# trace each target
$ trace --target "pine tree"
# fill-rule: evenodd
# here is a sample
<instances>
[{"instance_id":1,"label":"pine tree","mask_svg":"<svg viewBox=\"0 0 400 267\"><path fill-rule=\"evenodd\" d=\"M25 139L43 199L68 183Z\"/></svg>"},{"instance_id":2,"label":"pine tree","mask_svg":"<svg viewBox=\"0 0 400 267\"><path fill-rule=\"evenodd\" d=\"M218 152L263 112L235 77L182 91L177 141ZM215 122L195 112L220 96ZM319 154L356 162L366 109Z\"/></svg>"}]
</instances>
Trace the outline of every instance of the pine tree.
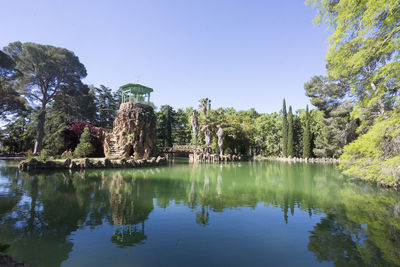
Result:
<instances>
[{"instance_id":1,"label":"pine tree","mask_svg":"<svg viewBox=\"0 0 400 267\"><path fill-rule=\"evenodd\" d=\"M310 158L311 156L311 139L310 132L309 117L309 113L308 106L307 104L305 118L305 123L303 137L303 158Z\"/></svg>"},{"instance_id":2,"label":"pine tree","mask_svg":"<svg viewBox=\"0 0 400 267\"><path fill-rule=\"evenodd\" d=\"M287 156L294 157L294 130L293 119L292 108L293 107L289 106L288 119L288 128L287 147Z\"/></svg>"},{"instance_id":3,"label":"pine tree","mask_svg":"<svg viewBox=\"0 0 400 267\"><path fill-rule=\"evenodd\" d=\"M282 135L281 144L283 156L287 157L288 155L287 147L288 143L288 125L286 108L286 104L285 99L283 99L282 116Z\"/></svg>"},{"instance_id":4,"label":"pine tree","mask_svg":"<svg viewBox=\"0 0 400 267\"><path fill-rule=\"evenodd\" d=\"M85 157L89 155L94 152L94 148L90 141L90 132L88 127L85 127L85 128L80 138L80 142L76 148L75 149L74 153L74 157L78 158Z\"/></svg>"}]
</instances>

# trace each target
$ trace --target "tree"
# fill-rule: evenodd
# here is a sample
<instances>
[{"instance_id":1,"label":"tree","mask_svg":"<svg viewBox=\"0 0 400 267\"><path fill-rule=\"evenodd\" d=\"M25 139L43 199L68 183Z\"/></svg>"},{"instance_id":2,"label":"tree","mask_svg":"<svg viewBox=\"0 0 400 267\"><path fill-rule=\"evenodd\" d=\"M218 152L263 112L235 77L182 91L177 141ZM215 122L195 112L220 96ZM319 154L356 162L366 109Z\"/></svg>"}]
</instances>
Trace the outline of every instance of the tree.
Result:
<instances>
[{"instance_id":1,"label":"tree","mask_svg":"<svg viewBox=\"0 0 400 267\"><path fill-rule=\"evenodd\" d=\"M86 77L86 70L83 64L81 64L77 56L72 52L66 49L47 45L42 45L34 43L29 43L13 42L3 49L16 63L16 67L22 75L19 76L16 81L23 94L34 104L39 106L38 122L37 127L37 132L34 150L35 153L39 152L43 146L44 128L47 108L49 104L53 102L56 96L61 92L72 86L80 86L82 78Z\"/></svg>"},{"instance_id":2,"label":"tree","mask_svg":"<svg viewBox=\"0 0 400 267\"><path fill-rule=\"evenodd\" d=\"M289 106L288 119L288 132L287 151L287 155L291 157L294 157L294 128L292 108L293 107Z\"/></svg>"},{"instance_id":3,"label":"tree","mask_svg":"<svg viewBox=\"0 0 400 267\"><path fill-rule=\"evenodd\" d=\"M203 98L199 100L200 104L199 103L199 107L201 110L203 115L203 119L205 119L206 116L208 111L211 110L211 100L207 98Z\"/></svg>"},{"instance_id":4,"label":"tree","mask_svg":"<svg viewBox=\"0 0 400 267\"><path fill-rule=\"evenodd\" d=\"M309 115L308 105L307 104L305 118L305 122L303 136L303 158L310 158L311 156L311 139Z\"/></svg>"},{"instance_id":5,"label":"tree","mask_svg":"<svg viewBox=\"0 0 400 267\"><path fill-rule=\"evenodd\" d=\"M304 86L306 95L310 97L310 102L324 113L321 122L322 127L320 133L316 135L315 142L314 154L319 157L337 157L341 155L343 147L357 137L356 131L358 124L358 120L351 119L351 114L353 107L352 103L346 98L350 88L343 82L333 82L322 76L313 76Z\"/></svg>"},{"instance_id":6,"label":"tree","mask_svg":"<svg viewBox=\"0 0 400 267\"><path fill-rule=\"evenodd\" d=\"M188 116L188 113L184 111L186 110L180 109L179 108L175 114L175 118L174 121L172 134L173 142L177 144L182 145L189 144L191 140L191 134Z\"/></svg>"},{"instance_id":7,"label":"tree","mask_svg":"<svg viewBox=\"0 0 400 267\"><path fill-rule=\"evenodd\" d=\"M326 56L328 76L337 81L342 80L346 81L351 89L351 95L355 100L355 107L352 113L353 117L358 118L370 119L383 114L388 110L392 109L398 100L400 84L400 67L399 56L400 48L398 44L400 40L400 6L397 0L387 0L383 1L369 0L358 1L344 0L307 0L307 3L311 3L318 8L318 14L315 20L318 24L324 21L334 30L329 41L328 55Z\"/></svg>"},{"instance_id":8,"label":"tree","mask_svg":"<svg viewBox=\"0 0 400 267\"><path fill-rule=\"evenodd\" d=\"M263 114L255 119L254 126L255 124L256 130L254 140L256 147L257 152L269 156L278 156L280 152L281 130L281 126L282 120L279 113L274 113L270 114Z\"/></svg>"},{"instance_id":9,"label":"tree","mask_svg":"<svg viewBox=\"0 0 400 267\"><path fill-rule=\"evenodd\" d=\"M286 104L285 99L283 99L282 116L282 132L281 136L282 136L281 142L282 152L283 156L286 157L288 156L288 125L286 108Z\"/></svg>"},{"instance_id":10,"label":"tree","mask_svg":"<svg viewBox=\"0 0 400 267\"><path fill-rule=\"evenodd\" d=\"M160 145L166 147L172 147L173 145L173 135L172 137L173 126L175 122L175 117L176 113L175 111L171 106L167 105L163 105L160 110L157 114L157 140L159 144Z\"/></svg>"},{"instance_id":11,"label":"tree","mask_svg":"<svg viewBox=\"0 0 400 267\"><path fill-rule=\"evenodd\" d=\"M81 133L80 141L74 152L74 156L78 158L85 157L93 153L94 152L94 148L92 144L91 143L91 136L90 132L89 127L85 127L85 128L82 134Z\"/></svg>"},{"instance_id":12,"label":"tree","mask_svg":"<svg viewBox=\"0 0 400 267\"><path fill-rule=\"evenodd\" d=\"M119 104L118 99L115 94L113 94L110 88L100 84L100 87L93 87L95 94L95 99L97 110L97 118L96 122L99 127L108 128L108 129L112 128L113 122L115 118L117 109Z\"/></svg>"},{"instance_id":13,"label":"tree","mask_svg":"<svg viewBox=\"0 0 400 267\"><path fill-rule=\"evenodd\" d=\"M26 111L28 107L28 105L24 98L16 91L13 85L13 81L21 74L15 69L16 65L10 56L1 51L0 52L0 119L6 119L6 116L17 112Z\"/></svg>"}]
</instances>

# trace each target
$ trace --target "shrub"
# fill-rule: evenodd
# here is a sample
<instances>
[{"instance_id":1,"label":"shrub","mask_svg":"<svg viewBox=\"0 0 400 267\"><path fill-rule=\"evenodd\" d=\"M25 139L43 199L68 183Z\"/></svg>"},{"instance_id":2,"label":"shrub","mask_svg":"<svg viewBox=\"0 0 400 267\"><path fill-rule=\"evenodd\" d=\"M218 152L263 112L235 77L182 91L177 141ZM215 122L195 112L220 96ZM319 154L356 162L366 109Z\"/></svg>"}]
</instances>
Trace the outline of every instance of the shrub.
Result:
<instances>
[{"instance_id":1,"label":"shrub","mask_svg":"<svg viewBox=\"0 0 400 267\"><path fill-rule=\"evenodd\" d=\"M43 149L40 153L39 156L36 157L37 160L42 161L46 161L48 159L48 155L47 151Z\"/></svg>"},{"instance_id":2,"label":"shrub","mask_svg":"<svg viewBox=\"0 0 400 267\"><path fill-rule=\"evenodd\" d=\"M345 174L366 180L376 182L387 185L393 185L397 182L399 173L400 158L398 154L400 150L400 113L393 112L386 117L386 116L379 119L366 133L362 135L356 140L344 147L344 152L340 159L342 163L338 166L343 170Z\"/></svg>"},{"instance_id":3,"label":"shrub","mask_svg":"<svg viewBox=\"0 0 400 267\"><path fill-rule=\"evenodd\" d=\"M81 135L80 139L80 143L78 145L75 149L74 154L73 152L74 157L79 158L86 157L94 152L94 148L90 141L90 134L89 127L86 127Z\"/></svg>"}]
</instances>

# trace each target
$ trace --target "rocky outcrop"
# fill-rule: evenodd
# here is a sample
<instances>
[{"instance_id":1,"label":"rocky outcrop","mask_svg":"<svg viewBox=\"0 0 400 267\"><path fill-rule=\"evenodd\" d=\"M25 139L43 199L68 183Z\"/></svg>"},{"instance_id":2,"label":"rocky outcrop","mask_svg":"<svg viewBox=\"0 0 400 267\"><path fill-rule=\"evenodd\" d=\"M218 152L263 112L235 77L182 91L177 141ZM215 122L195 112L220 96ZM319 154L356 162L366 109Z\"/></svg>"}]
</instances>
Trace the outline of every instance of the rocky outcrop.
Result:
<instances>
[{"instance_id":1,"label":"rocky outcrop","mask_svg":"<svg viewBox=\"0 0 400 267\"><path fill-rule=\"evenodd\" d=\"M134 156L140 158L149 157L155 153L155 117L153 108L148 105L137 103L127 102L129 103L122 103L113 124L113 131L104 131L104 137L103 146L105 155L109 157L127 157Z\"/></svg>"}]
</instances>

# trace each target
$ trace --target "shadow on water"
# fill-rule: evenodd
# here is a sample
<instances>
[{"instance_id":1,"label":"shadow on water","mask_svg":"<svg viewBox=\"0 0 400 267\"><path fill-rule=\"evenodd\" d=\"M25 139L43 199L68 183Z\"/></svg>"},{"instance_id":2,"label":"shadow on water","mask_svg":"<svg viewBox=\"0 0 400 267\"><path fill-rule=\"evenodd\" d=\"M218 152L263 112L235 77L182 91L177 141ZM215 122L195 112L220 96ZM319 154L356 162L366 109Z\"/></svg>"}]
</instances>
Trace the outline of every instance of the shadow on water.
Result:
<instances>
[{"instance_id":1,"label":"shadow on water","mask_svg":"<svg viewBox=\"0 0 400 267\"><path fill-rule=\"evenodd\" d=\"M291 224L291 218L296 212L320 216L320 221L307 233L308 239L307 249L313 253L319 262L332 262L336 265L400 265L400 197L398 192L381 189L362 183L348 181L331 165L254 162L219 164L177 164L167 167L135 169L68 171L46 171L31 173L19 173L15 166L3 161L0 165L0 243L10 245L6 252L19 260L24 260L38 266L58 266L69 258L74 242L70 237L72 233L85 228L95 230L102 225L113 225L114 233L108 238L116 247L121 248L146 245L148 238L146 234L146 223L156 207L166 209L178 204L194 211L192 220L205 229L214 224L213 215L226 213L235 208L256 209L258 205L280 209L282 224Z\"/></svg>"}]
</instances>

